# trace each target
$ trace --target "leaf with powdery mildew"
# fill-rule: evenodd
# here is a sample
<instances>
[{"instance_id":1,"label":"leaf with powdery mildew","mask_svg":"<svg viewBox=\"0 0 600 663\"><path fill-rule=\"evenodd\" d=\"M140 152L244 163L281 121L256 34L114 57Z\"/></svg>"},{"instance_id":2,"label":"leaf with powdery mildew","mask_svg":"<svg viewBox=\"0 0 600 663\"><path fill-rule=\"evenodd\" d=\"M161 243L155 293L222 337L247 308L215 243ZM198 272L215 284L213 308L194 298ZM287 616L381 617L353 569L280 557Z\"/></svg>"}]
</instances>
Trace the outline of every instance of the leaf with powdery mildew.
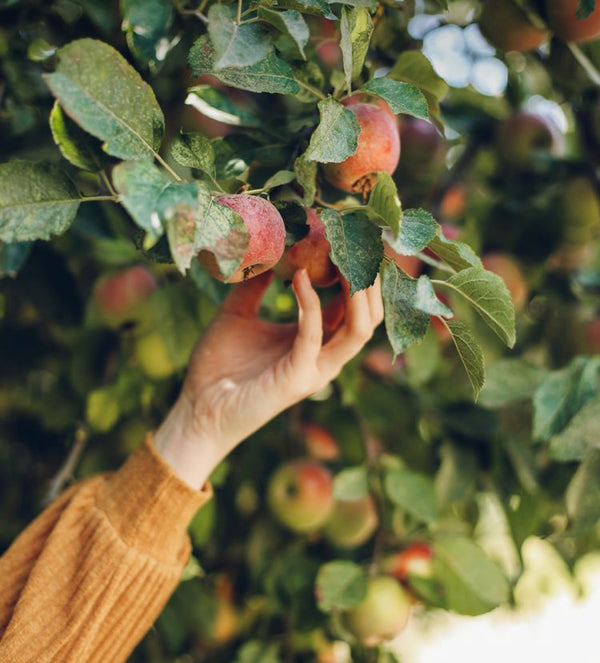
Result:
<instances>
[{"instance_id":1,"label":"leaf with powdery mildew","mask_svg":"<svg viewBox=\"0 0 600 663\"><path fill-rule=\"evenodd\" d=\"M453 311L449 308L438 299L430 279L427 275L421 275L417 281L415 301L415 307L424 312L436 316L441 316L447 318L453 318Z\"/></svg>"},{"instance_id":2,"label":"leaf with powdery mildew","mask_svg":"<svg viewBox=\"0 0 600 663\"><path fill-rule=\"evenodd\" d=\"M335 99L330 97L319 102L320 122L311 137L309 145L304 155L306 159L323 163L337 163L343 161L355 153L358 146L358 138L360 131L360 126L354 114Z\"/></svg>"},{"instance_id":3,"label":"leaf with powdery mildew","mask_svg":"<svg viewBox=\"0 0 600 663\"><path fill-rule=\"evenodd\" d=\"M394 236L397 236L400 231L403 216L401 202L397 190L396 184L390 174L386 172L378 172L377 177L376 184L370 195L368 205L368 210L374 212L375 222L379 225L386 226L390 228Z\"/></svg>"},{"instance_id":4,"label":"leaf with powdery mildew","mask_svg":"<svg viewBox=\"0 0 600 663\"><path fill-rule=\"evenodd\" d=\"M438 224L430 213L422 209L409 209L403 211L399 234L395 237L386 236L386 239L393 250L400 255L415 255L422 251L436 235Z\"/></svg>"},{"instance_id":5,"label":"leaf with powdery mildew","mask_svg":"<svg viewBox=\"0 0 600 663\"><path fill-rule=\"evenodd\" d=\"M348 93L352 92L352 81L360 76L368 50L374 27L368 9L361 7L342 7L340 25L341 35L340 46L343 57L343 65Z\"/></svg>"},{"instance_id":6,"label":"leaf with powdery mildew","mask_svg":"<svg viewBox=\"0 0 600 663\"><path fill-rule=\"evenodd\" d=\"M198 133L182 133L171 143L171 153L173 157L180 165L200 170L215 178L215 155L213 146L210 140L202 134Z\"/></svg>"},{"instance_id":7,"label":"leaf with powdery mildew","mask_svg":"<svg viewBox=\"0 0 600 663\"><path fill-rule=\"evenodd\" d=\"M361 90L380 97L386 102L394 114L406 114L423 119L429 118L427 101L418 87L412 84L398 81L385 77L381 77L369 81L362 86Z\"/></svg>"},{"instance_id":8,"label":"leaf with powdery mildew","mask_svg":"<svg viewBox=\"0 0 600 663\"><path fill-rule=\"evenodd\" d=\"M483 268L481 261L470 246L463 242L446 238L443 234L442 228L438 224L436 227L437 235L429 242L428 247L432 252L456 270L461 270L473 267Z\"/></svg>"},{"instance_id":9,"label":"leaf with powdery mildew","mask_svg":"<svg viewBox=\"0 0 600 663\"><path fill-rule=\"evenodd\" d=\"M456 319L448 320L440 318L450 332L454 343L469 380L473 389L475 401L476 401L485 382L485 366L483 353L479 344L471 331L467 325L461 321Z\"/></svg>"}]
</instances>

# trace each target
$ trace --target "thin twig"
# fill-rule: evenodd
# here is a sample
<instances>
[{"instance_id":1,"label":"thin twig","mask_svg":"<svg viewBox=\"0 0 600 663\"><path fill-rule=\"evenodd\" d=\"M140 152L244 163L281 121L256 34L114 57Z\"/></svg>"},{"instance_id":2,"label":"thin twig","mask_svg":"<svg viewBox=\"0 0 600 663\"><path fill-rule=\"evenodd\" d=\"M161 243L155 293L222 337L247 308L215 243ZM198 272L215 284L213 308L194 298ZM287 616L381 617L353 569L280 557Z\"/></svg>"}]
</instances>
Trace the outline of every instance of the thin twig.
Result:
<instances>
[{"instance_id":1,"label":"thin twig","mask_svg":"<svg viewBox=\"0 0 600 663\"><path fill-rule=\"evenodd\" d=\"M118 194L112 185L111 181L107 174L103 169L99 174L110 194L116 198L118 197Z\"/></svg>"},{"instance_id":2,"label":"thin twig","mask_svg":"<svg viewBox=\"0 0 600 663\"><path fill-rule=\"evenodd\" d=\"M239 26L241 20L242 6L242 0L238 0L237 9L236 22Z\"/></svg>"},{"instance_id":3,"label":"thin twig","mask_svg":"<svg viewBox=\"0 0 600 663\"><path fill-rule=\"evenodd\" d=\"M154 155L156 159L171 176L176 182L182 182L182 179L167 163L157 152Z\"/></svg>"},{"instance_id":4,"label":"thin twig","mask_svg":"<svg viewBox=\"0 0 600 663\"><path fill-rule=\"evenodd\" d=\"M600 86L600 73L591 61L579 46L579 45L573 42L567 42L567 46L580 65L585 71L594 84Z\"/></svg>"},{"instance_id":5,"label":"thin twig","mask_svg":"<svg viewBox=\"0 0 600 663\"><path fill-rule=\"evenodd\" d=\"M325 94L316 88L310 85L299 80L296 80L296 83L301 87L305 89L321 100L325 100L327 98Z\"/></svg>"},{"instance_id":6,"label":"thin twig","mask_svg":"<svg viewBox=\"0 0 600 663\"><path fill-rule=\"evenodd\" d=\"M104 201L119 202L119 197L116 195L102 195L100 196L88 196L80 198L78 202L85 202Z\"/></svg>"},{"instance_id":7,"label":"thin twig","mask_svg":"<svg viewBox=\"0 0 600 663\"><path fill-rule=\"evenodd\" d=\"M66 483L72 479L74 471L89 438L89 430L85 424L80 424L75 433L75 440L64 463L51 481L49 489L43 500L43 504L47 505L56 498Z\"/></svg>"},{"instance_id":8,"label":"thin twig","mask_svg":"<svg viewBox=\"0 0 600 663\"><path fill-rule=\"evenodd\" d=\"M442 271L445 271L456 275L456 270L449 265L433 258L423 252L420 252L414 255L425 263Z\"/></svg>"}]
</instances>

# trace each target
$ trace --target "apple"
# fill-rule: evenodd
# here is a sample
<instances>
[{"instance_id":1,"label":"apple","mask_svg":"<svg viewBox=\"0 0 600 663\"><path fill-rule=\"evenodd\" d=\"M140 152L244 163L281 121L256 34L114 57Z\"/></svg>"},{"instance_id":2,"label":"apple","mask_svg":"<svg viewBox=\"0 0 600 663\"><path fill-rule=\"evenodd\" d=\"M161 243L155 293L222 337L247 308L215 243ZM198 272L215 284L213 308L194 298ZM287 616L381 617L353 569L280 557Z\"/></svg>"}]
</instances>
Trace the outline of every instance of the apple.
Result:
<instances>
[{"instance_id":1,"label":"apple","mask_svg":"<svg viewBox=\"0 0 600 663\"><path fill-rule=\"evenodd\" d=\"M397 172L400 182L404 177L413 180L430 182L435 178L440 170L445 165L446 143L444 138L436 127L430 122L415 118L403 118L400 127L400 138L402 149L402 158Z\"/></svg>"},{"instance_id":2,"label":"apple","mask_svg":"<svg viewBox=\"0 0 600 663\"><path fill-rule=\"evenodd\" d=\"M600 354L600 317L586 323L583 328L584 351L589 354Z\"/></svg>"},{"instance_id":3,"label":"apple","mask_svg":"<svg viewBox=\"0 0 600 663\"><path fill-rule=\"evenodd\" d=\"M527 282L519 265L515 259L509 254L497 252L487 254L482 257L482 262L485 269L494 273L501 277L505 283L510 293L513 304L516 311L522 311L527 303L529 295L529 288Z\"/></svg>"},{"instance_id":4,"label":"apple","mask_svg":"<svg viewBox=\"0 0 600 663\"><path fill-rule=\"evenodd\" d=\"M230 283L239 282L258 275L272 268L280 259L284 251L286 234L283 220L279 212L273 204L261 197L244 194L237 194L218 197L217 202L230 208L240 215L249 234L249 241L246 251L238 268L229 279L225 279L221 273L213 253L207 250L202 250L198 255L199 261L212 276L222 281Z\"/></svg>"},{"instance_id":5,"label":"apple","mask_svg":"<svg viewBox=\"0 0 600 663\"><path fill-rule=\"evenodd\" d=\"M121 270L111 275L101 277L94 286L92 297L92 302L102 321L112 328L116 328L130 321L135 321L140 317L141 306L158 287L157 281L153 274L145 267L141 265L136 265Z\"/></svg>"},{"instance_id":6,"label":"apple","mask_svg":"<svg viewBox=\"0 0 600 663\"><path fill-rule=\"evenodd\" d=\"M300 428L308 454L313 458L320 460L336 460L340 455L340 449L338 443L330 432L322 426L318 424L309 422L305 422L300 425Z\"/></svg>"},{"instance_id":7,"label":"apple","mask_svg":"<svg viewBox=\"0 0 600 663\"><path fill-rule=\"evenodd\" d=\"M394 261L394 263L410 277L415 278L419 276L423 269L423 263L417 256L407 256L399 254L391 248L387 242L384 242L384 251L386 256Z\"/></svg>"},{"instance_id":8,"label":"apple","mask_svg":"<svg viewBox=\"0 0 600 663\"><path fill-rule=\"evenodd\" d=\"M304 533L313 531L321 527L327 520L333 508L334 502L332 491L332 475L330 471L315 460L307 459L299 459L282 464L269 479L267 497L270 508L279 521L293 531Z\"/></svg>"},{"instance_id":9,"label":"apple","mask_svg":"<svg viewBox=\"0 0 600 663\"><path fill-rule=\"evenodd\" d=\"M397 125L390 111L387 112L377 105L369 103L354 103L347 106L350 111L354 113L360 127L357 150L353 155L339 163L329 163L324 165L323 172L326 180L341 190L352 193L368 193L374 186L376 179L376 173L383 172L393 173L398 165L400 154L400 138Z\"/></svg>"},{"instance_id":10,"label":"apple","mask_svg":"<svg viewBox=\"0 0 600 663\"><path fill-rule=\"evenodd\" d=\"M583 20L579 20L576 15L577 9L579 5L579 0L546 0L545 4L548 24L554 32L556 36L565 41L580 42L578 43L594 40L600 36L600 3L596 2L595 8L589 16Z\"/></svg>"},{"instance_id":11,"label":"apple","mask_svg":"<svg viewBox=\"0 0 600 663\"><path fill-rule=\"evenodd\" d=\"M389 556L384 560L383 567L385 571L403 583L407 583L411 575L421 578L431 578L433 574L432 569L433 549L428 544L416 543L409 546L403 550Z\"/></svg>"},{"instance_id":12,"label":"apple","mask_svg":"<svg viewBox=\"0 0 600 663\"><path fill-rule=\"evenodd\" d=\"M410 595L404 589L395 579L389 576L378 576L368 579L367 593L361 604L345 612L345 622L350 631L365 645L369 647L375 647L398 635L405 627L409 616L411 603Z\"/></svg>"},{"instance_id":13,"label":"apple","mask_svg":"<svg viewBox=\"0 0 600 663\"><path fill-rule=\"evenodd\" d=\"M306 209L309 231L306 236L285 250L281 259L274 268L275 273L286 281L290 281L298 268L305 268L313 285L319 287L326 287L331 285L339 279L337 271L330 258L330 245L326 237L325 226L314 208Z\"/></svg>"},{"instance_id":14,"label":"apple","mask_svg":"<svg viewBox=\"0 0 600 663\"><path fill-rule=\"evenodd\" d=\"M209 643L218 646L225 644L235 637L240 627L240 616L238 611L233 602L233 585L231 579L222 574L216 577L215 588L215 594L216 610L207 635Z\"/></svg>"},{"instance_id":15,"label":"apple","mask_svg":"<svg viewBox=\"0 0 600 663\"><path fill-rule=\"evenodd\" d=\"M528 18L525 12L511 0L487 0L483 5L479 21L480 30L489 43L497 49L505 52L512 51L525 52L535 50L550 37L548 32L535 26Z\"/></svg>"},{"instance_id":16,"label":"apple","mask_svg":"<svg viewBox=\"0 0 600 663\"><path fill-rule=\"evenodd\" d=\"M454 220L463 216L466 208L466 189L461 185L454 185L446 191L440 204L440 215L442 219L449 220Z\"/></svg>"},{"instance_id":17,"label":"apple","mask_svg":"<svg viewBox=\"0 0 600 663\"><path fill-rule=\"evenodd\" d=\"M315 48L317 55L323 64L330 68L336 68L342 61L342 52L339 44L340 38L339 21L331 20L321 17L307 17L312 35L311 42L315 44Z\"/></svg>"},{"instance_id":18,"label":"apple","mask_svg":"<svg viewBox=\"0 0 600 663\"><path fill-rule=\"evenodd\" d=\"M591 242L596 236L600 228L600 204L596 190L590 179L585 176L581 175L569 179L562 188L560 201L564 222L563 242L570 247L577 246Z\"/></svg>"},{"instance_id":19,"label":"apple","mask_svg":"<svg viewBox=\"0 0 600 663\"><path fill-rule=\"evenodd\" d=\"M171 376L178 369L170 354L166 343L158 331L152 331L135 339L134 354L139 365L147 376L153 379L163 379Z\"/></svg>"},{"instance_id":20,"label":"apple","mask_svg":"<svg viewBox=\"0 0 600 663\"><path fill-rule=\"evenodd\" d=\"M364 498L356 500L336 500L331 514L324 528L324 535L327 540L334 545L341 548L352 548L360 546L367 542L376 530L379 523L379 518L373 497L369 495Z\"/></svg>"},{"instance_id":21,"label":"apple","mask_svg":"<svg viewBox=\"0 0 600 663\"><path fill-rule=\"evenodd\" d=\"M542 155L555 156L560 152L561 144L561 136L556 126L550 121L539 115L523 111L519 111L514 113L499 124L497 129L495 142L497 151L502 161L511 166L521 168L529 166Z\"/></svg>"},{"instance_id":22,"label":"apple","mask_svg":"<svg viewBox=\"0 0 600 663\"><path fill-rule=\"evenodd\" d=\"M364 104L364 103L376 105L393 118L396 124L400 127L400 121L397 115L394 114L386 102L381 98L377 96L362 92L356 92L341 101L342 105L347 107L359 104Z\"/></svg>"},{"instance_id":23,"label":"apple","mask_svg":"<svg viewBox=\"0 0 600 663\"><path fill-rule=\"evenodd\" d=\"M374 375L381 378L388 379L393 378L403 372L405 365L405 359L403 355L399 355L394 361L393 353L388 345L381 345L370 350L365 354L362 365L365 369Z\"/></svg>"}]
</instances>

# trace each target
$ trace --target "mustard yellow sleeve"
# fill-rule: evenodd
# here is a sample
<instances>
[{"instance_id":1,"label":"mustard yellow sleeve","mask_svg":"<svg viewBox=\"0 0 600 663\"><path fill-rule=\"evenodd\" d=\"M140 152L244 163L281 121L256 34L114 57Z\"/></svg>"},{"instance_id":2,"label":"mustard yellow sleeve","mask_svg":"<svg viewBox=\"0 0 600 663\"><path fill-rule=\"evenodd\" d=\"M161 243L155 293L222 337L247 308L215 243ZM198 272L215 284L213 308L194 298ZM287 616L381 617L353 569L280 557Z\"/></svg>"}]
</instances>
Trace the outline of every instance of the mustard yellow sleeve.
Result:
<instances>
[{"instance_id":1,"label":"mustard yellow sleeve","mask_svg":"<svg viewBox=\"0 0 600 663\"><path fill-rule=\"evenodd\" d=\"M19 536L0 560L0 662L6 663L116 663L124 661L155 620L179 581L182 569L191 554L186 529L195 512L211 497L210 485L197 492L180 480L156 451L149 435L144 443L117 472L92 478L74 485L58 498Z\"/></svg>"}]
</instances>

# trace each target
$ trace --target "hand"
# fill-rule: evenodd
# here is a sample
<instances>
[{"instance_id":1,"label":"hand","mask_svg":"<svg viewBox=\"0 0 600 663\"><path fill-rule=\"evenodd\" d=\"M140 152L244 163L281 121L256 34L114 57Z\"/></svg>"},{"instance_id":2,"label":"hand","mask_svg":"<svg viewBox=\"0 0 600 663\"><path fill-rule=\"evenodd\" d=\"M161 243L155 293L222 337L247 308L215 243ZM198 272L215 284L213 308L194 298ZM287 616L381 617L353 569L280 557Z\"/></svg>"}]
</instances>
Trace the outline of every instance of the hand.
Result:
<instances>
[{"instance_id":1,"label":"hand","mask_svg":"<svg viewBox=\"0 0 600 663\"><path fill-rule=\"evenodd\" d=\"M276 324L259 319L258 312L263 296L273 277L266 273L234 287L193 351L181 395L168 417L155 435L155 445L182 479L194 487L201 487L217 464L239 443L285 409L320 389L337 376L344 365L359 352L384 317L379 278L373 286L350 297L347 284L343 283L344 320L323 343L323 325L320 301L304 269L294 275L292 285L299 307L298 324Z\"/></svg>"}]
</instances>

